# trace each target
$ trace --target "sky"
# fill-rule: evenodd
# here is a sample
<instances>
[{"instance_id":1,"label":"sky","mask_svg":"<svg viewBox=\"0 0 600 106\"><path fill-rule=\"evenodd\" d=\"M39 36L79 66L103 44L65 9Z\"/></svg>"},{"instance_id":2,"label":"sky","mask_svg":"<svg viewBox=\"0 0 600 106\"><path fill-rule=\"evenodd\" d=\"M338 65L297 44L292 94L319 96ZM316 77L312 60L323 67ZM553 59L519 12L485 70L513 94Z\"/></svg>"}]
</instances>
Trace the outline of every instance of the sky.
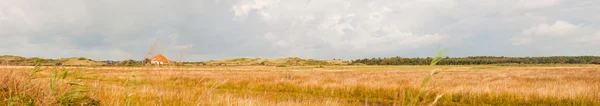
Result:
<instances>
[{"instance_id":1,"label":"sky","mask_svg":"<svg viewBox=\"0 0 600 106\"><path fill-rule=\"evenodd\" d=\"M154 53L161 53L175 61L199 61L245 57L252 58L270 58L295 57L321 59L349 59L398 56L405 57L421 57L434 56L437 48L449 49L448 56L456 57L473 56L549 56L600 55L600 0L595 0L0 0L0 55L12 55L49 58L84 57L99 60L143 59L154 48Z\"/></svg>"}]
</instances>

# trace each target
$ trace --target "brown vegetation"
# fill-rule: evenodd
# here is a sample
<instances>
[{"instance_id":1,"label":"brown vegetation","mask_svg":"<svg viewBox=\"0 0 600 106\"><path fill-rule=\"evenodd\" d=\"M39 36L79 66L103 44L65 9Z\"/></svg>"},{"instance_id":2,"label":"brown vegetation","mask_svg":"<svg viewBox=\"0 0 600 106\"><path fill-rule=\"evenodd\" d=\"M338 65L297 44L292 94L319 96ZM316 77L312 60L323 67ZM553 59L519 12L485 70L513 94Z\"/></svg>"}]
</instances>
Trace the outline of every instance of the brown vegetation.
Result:
<instances>
[{"instance_id":1,"label":"brown vegetation","mask_svg":"<svg viewBox=\"0 0 600 106\"><path fill-rule=\"evenodd\" d=\"M444 94L436 103L442 105L550 105L599 105L600 95L600 68L595 66L575 67L511 67L489 66L345 66L326 66L322 68L308 67L281 67L247 66L228 67L218 66L170 69L148 68L122 68L108 67L92 68L81 71L68 71L69 76L61 83L68 83L73 80L84 79L80 84L88 88L76 103L94 104L96 100L102 105L272 105L395 105L416 101L404 98L408 93L415 94L422 82L423 78L433 69L438 68L444 71L432 78L429 87L436 87L419 99L434 98L438 94ZM26 79L31 69L17 68L6 68L0 69L0 104L18 103L22 104L27 103L31 100L40 105L50 105L62 103L59 94L66 94L72 86L62 88L55 93L49 93L49 82L55 73L51 67L33 75L33 80ZM434 101L419 101L427 104Z\"/></svg>"},{"instance_id":2,"label":"brown vegetation","mask_svg":"<svg viewBox=\"0 0 600 106\"><path fill-rule=\"evenodd\" d=\"M591 62L594 64L600 64L600 58L599 58L597 59L596 59L593 61Z\"/></svg>"},{"instance_id":3,"label":"brown vegetation","mask_svg":"<svg viewBox=\"0 0 600 106\"><path fill-rule=\"evenodd\" d=\"M296 57L291 57L289 58L268 59L254 58L238 58L222 60L212 60L204 62L205 65L217 65L236 66L240 66L257 65L278 66L291 65L289 66L310 65L350 65L352 61L336 60L322 60L308 59L304 59Z\"/></svg>"}]
</instances>

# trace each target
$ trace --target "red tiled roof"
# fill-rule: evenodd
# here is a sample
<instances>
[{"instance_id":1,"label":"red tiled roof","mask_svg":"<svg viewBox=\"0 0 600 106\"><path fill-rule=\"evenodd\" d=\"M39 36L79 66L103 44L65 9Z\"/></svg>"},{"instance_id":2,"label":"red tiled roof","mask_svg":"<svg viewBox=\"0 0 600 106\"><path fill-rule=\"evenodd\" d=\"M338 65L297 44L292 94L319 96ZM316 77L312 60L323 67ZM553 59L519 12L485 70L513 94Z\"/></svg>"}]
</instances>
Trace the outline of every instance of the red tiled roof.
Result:
<instances>
[{"instance_id":1,"label":"red tiled roof","mask_svg":"<svg viewBox=\"0 0 600 106\"><path fill-rule=\"evenodd\" d=\"M161 54L159 54L153 57L153 61L164 62L165 63L170 61L166 58L166 57Z\"/></svg>"}]
</instances>

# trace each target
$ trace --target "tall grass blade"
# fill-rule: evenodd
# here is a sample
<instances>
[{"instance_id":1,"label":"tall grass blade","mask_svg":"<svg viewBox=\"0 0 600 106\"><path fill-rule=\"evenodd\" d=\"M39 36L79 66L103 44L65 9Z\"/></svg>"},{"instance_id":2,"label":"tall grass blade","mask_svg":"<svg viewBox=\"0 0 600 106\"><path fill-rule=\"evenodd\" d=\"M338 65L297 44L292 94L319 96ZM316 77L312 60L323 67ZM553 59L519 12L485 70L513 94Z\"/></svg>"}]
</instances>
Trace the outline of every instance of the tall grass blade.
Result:
<instances>
[{"instance_id":1,"label":"tall grass blade","mask_svg":"<svg viewBox=\"0 0 600 106\"><path fill-rule=\"evenodd\" d=\"M440 61L442 60L442 56L443 56L449 51L447 50L438 48L438 50L435 58L431 61L430 66L434 66L435 65Z\"/></svg>"},{"instance_id":2,"label":"tall grass blade","mask_svg":"<svg viewBox=\"0 0 600 106\"><path fill-rule=\"evenodd\" d=\"M65 79L66 78L68 74L68 70L64 70L62 74L62 79Z\"/></svg>"}]
</instances>

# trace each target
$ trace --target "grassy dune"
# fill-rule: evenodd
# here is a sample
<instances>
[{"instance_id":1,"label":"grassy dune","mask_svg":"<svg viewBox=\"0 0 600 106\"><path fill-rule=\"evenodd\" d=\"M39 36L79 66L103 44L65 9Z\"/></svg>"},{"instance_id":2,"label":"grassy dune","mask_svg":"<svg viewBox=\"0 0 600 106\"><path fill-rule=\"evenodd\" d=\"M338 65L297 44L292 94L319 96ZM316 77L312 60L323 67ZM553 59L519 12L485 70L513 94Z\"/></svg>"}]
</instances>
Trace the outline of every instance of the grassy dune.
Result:
<instances>
[{"instance_id":1,"label":"grassy dune","mask_svg":"<svg viewBox=\"0 0 600 106\"><path fill-rule=\"evenodd\" d=\"M325 66L324 68L312 66L285 67L263 66L229 66L193 67L169 69L163 68L127 68L101 67L85 69L57 67L45 67L37 69L29 68L0 68L0 105L25 105L29 104L44 105L104 105L108 106L119 105L293 105L398 105L404 104L423 105L432 104L438 95L442 95L435 103L439 105L600 105L600 67L587 65L585 66L562 66L558 67L540 66L519 67L503 66ZM419 91L424 91L421 86L424 77L428 75L433 68L443 70L433 77L424 88L435 88L419 97ZM36 74L34 70L40 70Z\"/></svg>"}]
</instances>

